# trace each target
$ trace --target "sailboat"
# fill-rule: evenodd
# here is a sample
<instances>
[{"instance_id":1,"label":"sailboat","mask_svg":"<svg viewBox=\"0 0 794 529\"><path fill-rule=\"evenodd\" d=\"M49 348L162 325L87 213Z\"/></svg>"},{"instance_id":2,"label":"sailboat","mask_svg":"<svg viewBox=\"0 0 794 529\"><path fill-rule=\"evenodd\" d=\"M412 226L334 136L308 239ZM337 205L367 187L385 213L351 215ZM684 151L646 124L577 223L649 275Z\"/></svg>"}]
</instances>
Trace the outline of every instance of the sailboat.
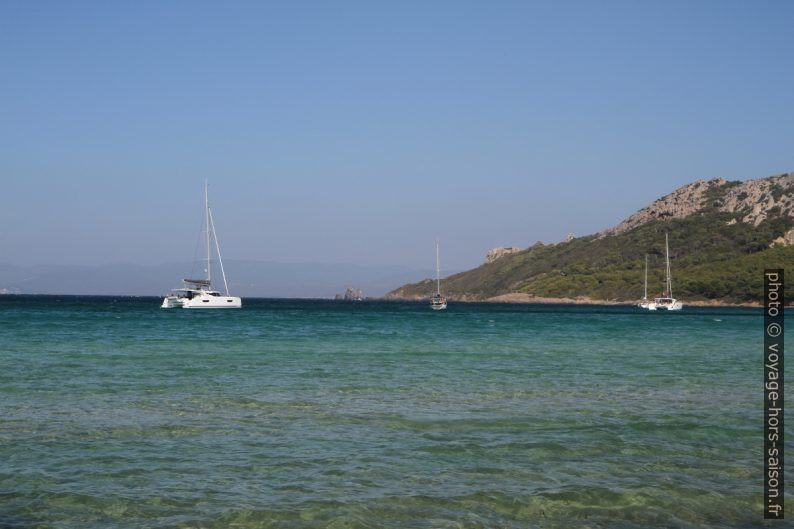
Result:
<instances>
[{"instance_id":1,"label":"sailboat","mask_svg":"<svg viewBox=\"0 0 794 529\"><path fill-rule=\"evenodd\" d=\"M436 275L437 291L431 298L431 308L434 310L443 310L447 308L447 301L445 297L441 295L440 288L440 268L439 245L438 241L436 241Z\"/></svg>"},{"instance_id":2,"label":"sailboat","mask_svg":"<svg viewBox=\"0 0 794 529\"><path fill-rule=\"evenodd\" d=\"M165 297L161 306L163 308L241 308L241 297L230 296L222 261L221 254L208 199L208 185L205 180L205 209L206 245L207 252L206 263L206 278L200 279L183 279L184 287L172 290L170 294ZM213 239L217 255L226 295L212 288L212 257L211 252Z\"/></svg>"},{"instance_id":3,"label":"sailboat","mask_svg":"<svg viewBox=\"0 0 794 529\"><path fill-rule=\"evenodd\" d=\"M642 307L652 311L661 310L675 311L682 310L683 305L682 302L674 298L672 292L672 287L670 267L668 233L665 234L666 254L666 272L665 289L662 296L654 298L653 303L648 303L646 307Z\"/></svg>"}]
</instances>

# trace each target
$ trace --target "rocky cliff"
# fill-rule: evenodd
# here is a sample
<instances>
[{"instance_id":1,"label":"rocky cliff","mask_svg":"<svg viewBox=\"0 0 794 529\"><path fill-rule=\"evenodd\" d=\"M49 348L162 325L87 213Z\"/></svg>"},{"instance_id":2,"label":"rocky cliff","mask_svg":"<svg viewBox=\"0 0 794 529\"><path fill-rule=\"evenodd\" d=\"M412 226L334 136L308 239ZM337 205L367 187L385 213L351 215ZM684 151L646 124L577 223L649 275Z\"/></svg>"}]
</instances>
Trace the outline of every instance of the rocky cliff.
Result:
<instances>
[{"instance_id":1,"label":"rocky cliff","mask_svg":"<svg viewBox=\"0 0 794 529\"><path fill-rule=\"evenodd\" d=\"M794 218L794 174L785 173L781 175L755 180L729 182L722 178L707 180L700 180L682 187L650 204L629 217L618 225L601 232L601 236L616 235L629 231L653 220L683 219L707 209L715 208L722 212L740 215L731 221L739 221L757 226L770 216L782 215Z\"/></svg>"},{"instance_id":2,"label":"rocky cliff","mask_svg":"<svg viewBox=\"0 0 794 529\"><path fill-rule=\"evenodd\" d=\"M520 252L522 248L510 246L512 247L496 247L490 250L486 255L485 259L485 263L491 263L504 256L519 252Z\"/></svg>"}]
</instances>

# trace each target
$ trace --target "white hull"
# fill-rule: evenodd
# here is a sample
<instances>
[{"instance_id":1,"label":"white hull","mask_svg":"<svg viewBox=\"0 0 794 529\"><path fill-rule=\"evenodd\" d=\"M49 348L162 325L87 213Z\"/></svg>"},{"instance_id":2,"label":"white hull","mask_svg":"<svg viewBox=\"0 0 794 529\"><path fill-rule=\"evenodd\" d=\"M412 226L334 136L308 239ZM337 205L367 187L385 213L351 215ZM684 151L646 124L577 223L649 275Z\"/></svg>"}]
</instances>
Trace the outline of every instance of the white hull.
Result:
<instances>
[{"instance_id":1,"label":"white hull","mask_svg":"<svg viewBox=\"0 0 794 529\"><path fill-rule=\"evenodd\" d=\"M161 308L171 308L182 307L182 301L184 300L178 298L174 296L168 296L164 298L162 305L161 303Z\"/></svg>"},{"instance_id":2,"label":"white hull","mask_svg":"<svg viewBox=\"0 0 794 529\"><path fill-rule=\"evenodd\" d=\"M223 296L216 293L212 294L205 292L199 292L191 298L175 296L167 296L163 301L161 308L168 308L206 309L241 308L241 298L232 296Z\"/></svg>"},{"instance_id":3,"label":"white hull","mask_svg":"<svg viewBox=\"0 0 794 529\"><path fill-rule=\"evenodd\" d=\"M682 310L683 306L682 302L677 300L673 300L672 302L656 303L658 302L640 303L637 307L651 311L663 310L672 311L678 311Z\"/></svg>"},{"instance_id":4,"label":"white hull","mask_svg":"<svg viewBox=\"0 0 794 529\"><path fill-rule=\"evenodd\" d=\"M445 301L441 303L431 303L431 308L434 310L443 310L447 308L447 302Z\"/></svg>"},{"instance_id":5,"label":"white hull","mask_svg":"<svg viewBox=\"0 0 794 529\"><path fill-rule=\"evenodd\" d=\"M201 308L241 308L241 297L225 296L198 296L184 302L181 307L190 309Z\"/></svg>"}]
</instances>

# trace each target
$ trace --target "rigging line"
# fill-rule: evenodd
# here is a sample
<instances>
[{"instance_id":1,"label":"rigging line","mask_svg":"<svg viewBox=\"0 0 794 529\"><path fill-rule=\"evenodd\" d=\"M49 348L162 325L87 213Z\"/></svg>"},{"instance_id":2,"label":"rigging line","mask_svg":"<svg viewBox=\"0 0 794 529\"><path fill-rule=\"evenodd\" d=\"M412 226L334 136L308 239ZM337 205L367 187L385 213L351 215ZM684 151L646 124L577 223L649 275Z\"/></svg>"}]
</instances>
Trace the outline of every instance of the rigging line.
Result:
<instances>
[{"instance_id":1,"label":"rigging line","mask_svg":"<svg viewBox=\"0 0 794 529\"><path fill-rule=\"evenodd\" d=\"M222 274L222 276L226 293L226 297L230 295L223 265L219 243L216 233L214 222L211 212L210 208L207 209L208 214L209 224L212 230L212 238L214 239L219 262Z\"/></svg>"}]
</instances>

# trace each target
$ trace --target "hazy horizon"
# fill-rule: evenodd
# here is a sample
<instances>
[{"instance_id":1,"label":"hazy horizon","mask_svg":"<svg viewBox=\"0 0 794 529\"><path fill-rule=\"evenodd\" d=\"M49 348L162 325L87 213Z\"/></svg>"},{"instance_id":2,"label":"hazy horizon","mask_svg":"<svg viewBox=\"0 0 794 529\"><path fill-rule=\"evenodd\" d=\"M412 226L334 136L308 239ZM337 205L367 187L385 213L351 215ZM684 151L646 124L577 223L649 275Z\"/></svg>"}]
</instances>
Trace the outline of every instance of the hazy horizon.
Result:
<instances>
[{"instance_id":1,"label":"hazy horizon","mask_svg":"<svg viewBox=\"0 0 794 529\"><path fill-rule=\"evenodd\" d=\"M464 270L479 266L489 248L562 241L569 232L580 237L615 225L638 209L692 180L720 177L745 180L778 174L794 168L789 27L794 10L791 2L544 2L370 4L363 2L277 4L49 2L0 4L0 117L0 176L2 183L0 263L96 265L118 262L146 265L190 261L202 226L203 182L207 178L223 259L297 263L346 263L426 269L435 267L435 239L441 240L441 269Z\"/></svg>"},{"instance_id":2,"label":"hazy horizon","mask_svg":"<svg viewBox=\"0 0 794 529\"><path fill-rule=\"evenodd\" d=\"M283 263L268 261L240 261L223 259L230 292L243 297L282 298L332 298L343 293L350 287L361 289L367 297L378 297L405 284L433 277L435 272L430 269L416 269L395 265L384 266L335 263ZM0 294L125 295L140 295L161 296L182 285L182 279L190 277L205 277L204 263L188 261L150 265L130 263L112 263L97 265L72 265L44 264L29 266L18 266L0 262ZM225 288L220 272L214 268L212 285L221 290Z\"/></svg>"}]
</instances>

